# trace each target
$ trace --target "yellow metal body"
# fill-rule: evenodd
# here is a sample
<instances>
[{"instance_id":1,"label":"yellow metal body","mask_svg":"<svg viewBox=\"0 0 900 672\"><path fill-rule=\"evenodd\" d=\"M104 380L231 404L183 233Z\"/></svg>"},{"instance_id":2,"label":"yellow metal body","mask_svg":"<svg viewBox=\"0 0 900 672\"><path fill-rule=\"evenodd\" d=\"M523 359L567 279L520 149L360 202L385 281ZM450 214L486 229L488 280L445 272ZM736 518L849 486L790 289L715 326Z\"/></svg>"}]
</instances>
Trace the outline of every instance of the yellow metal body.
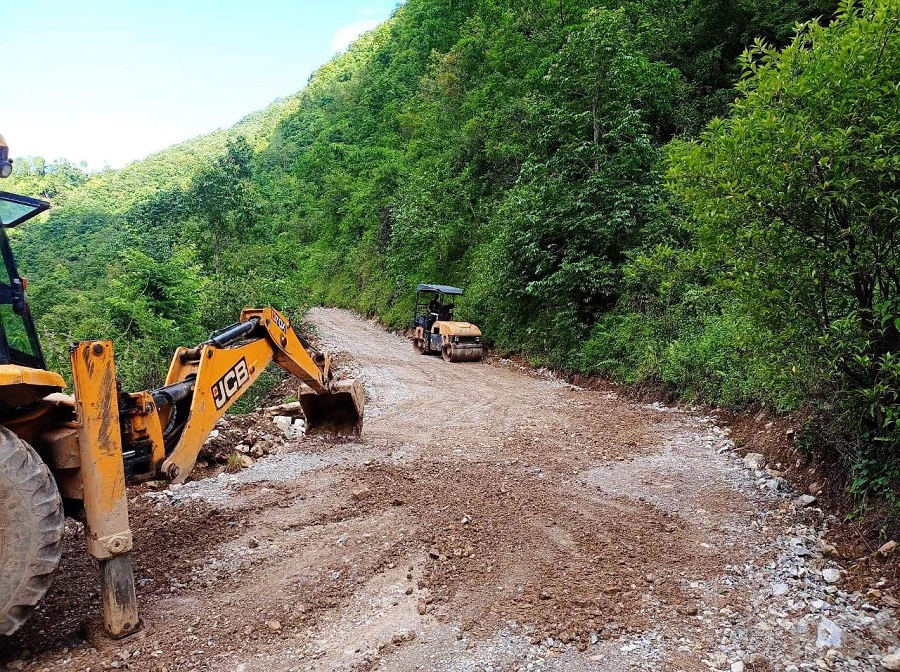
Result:
<instances>
[{"instance_id":1,"label":"yellow metal body","mask_svg":"<svg viewBox=\"0 0 900 672\"><path fill-rule=\"evenodd\" d=\"M431 334L440 334L442 338L442 344L449 344L451 337L455 336L474 337L481 337L482 333L479 327L469 322L447 321L435 321L431 328ZM414 338L419 339L425 339L425 331L423 327L419 326L414 329Z\"/></svg>"},{"instance_id":2,"label":"yellow metal body","mask_svg":"<svg viewBox=\"0 0 900 672\"><path fill-rule=\"evenodd\" d=\"M285 316L272 308L243 310L240 322L231 328L237 336L225 340L213 338L193 348L179 348L174 356L163 388L129 394L117 390L112 342L104 341L80 342L71 348L71 363L75 397L60 393L66 384L58 373L11 365L0 366L0 422L33 446L51 469L63 498L83 502L88 552L100 561L104 619L107 632L116 638L129 634L139 627L130 556L133 544L128 518L126 481L161 477L180 484L189 476L202 446L214 425L257 379L271 361L302 380L316 404L303 404L308 424L315 424L308 408L331 421L332 430L358 434L362 421L363 394L358 381L332 382L331 356L314 351L300 340ZM142 451L147 457L127 475L123 456ZM178 390L178 399L167 394L167 390ZM183 417L174 430L169 425Z\"/></svg>"},{"instance_id":3,"label":"yellow metal body","mask_svg":"<svg viewBox=\"0 0 900 672\"><path fill-rule=\"evenodd\" d=\"M65 386L65 382L59 374L41 369L36 369L14 364L0 365L0 408L16 408L26 404L36 403L51 393L61 391Z\"/></svg>"},{"instance_id":4,"label":"yellow metal body","mask_svg":"<svg viewBox=\"0 0 900 672\"><path fill-rule=\"evenodd\" d=\"M469 322L457 321L436 321L432 329L433 333L439 333L445 338L445 342L449 342L447 339L453 336L481 336L482 332L477 326Z\"/></svg>"},{"instance_id":5,"label":"yellow metal body","mask_svg":"<svg viewBox=\"0 0 900 672\"><path fill-rule=\"evenodd\" d=\"M422 325L416 326L413 335L413 344L415 351L420 354L433 353L439 353L447 362L463 362L478 361L482 358L483 350L481 341L482 331L472 323L460 321L438 320L433 323L428 333Z\"/></svg>"},{"instance_id":6,"label":"yellow metal body","mask_svg":"<svg viewBox=\"0 0 900 672\"><path fill-rule=\"evenodd\" d=\"M195 375L197 381L189 420L174 451L162 464L160 471L173 481L179 483L184 481L193 466L200 447L217 421L240 396L240 392L254 383L273 357L273 347L264 339L231 349L218 349L213 346L204 346L198 362L180 363L178 354L173 361L167 383L182 381L189 375Z\"/></svg>"},{"instance_id":7,"label":"yellow metal body","mask_svg":"<svg viewBox=\"0 0 900 672\"><path fill-rule=\"evenodd\" d=\"M133 545L128 523L128 514L125 477L122 459L122 441L118 408L112 343L108 341L81 342L71 349L72 374L76 391L77 432L86 522L86 539L89 553L96 558L103 559L129 551Z\"/></svg>"},{"instance_id":8,"label":"yellow metal body","mask_svg":"<svg viewBox=\"0 0 900 672\"><path fill-rule=\"evenodd\" d=\"M61 391L65 386L65 382L61 375L55 372L48 371L41 369L36 369L14 364L5 364L0 366L0 387L6 387L14 385L23 384L31 386L56 388Z\"/></svg>"},{"instance_id":9,"label":"yellow metal body","mask_svg":"<svg viewBox=\"0 0 900 672\"><path fill-rule=\"evenodd\" d=\"M180 347L175 353L166 380L166 385L171 385L193 377L195 381L193 400L188 422L175 449L159 466L159 472L178 484L189 475L202 445L217 421L257 379L268 364L274 360L281 367L301 380L317 394L327 395L330 391L331 358L323 355L318 363L301 343L286 317L272 308L243 310L240 322L257 319L265 336L224 349L208 344L192 354L190 349Z\"/></svg>"},{"instance_id":10,"label":"yellow metal body","mask_svg":"<svg viewBox=\"0 0 900 672\"><path fill-rule=\"evenodd\" d=\"M78 444L80 448L80 470L85 518L85 535L89 553L101 562L101 595L106 629L112 636L121 637L135 631L139 625L136 596L129 554L133 547L132 535L129 524L126 483L122 457L122 437L119 418L113 348L111 341L78 342L70 351L72 375L76 392L75 402ZM121 575L122 562L128 573Z\"/></svg>"}]
</instances>

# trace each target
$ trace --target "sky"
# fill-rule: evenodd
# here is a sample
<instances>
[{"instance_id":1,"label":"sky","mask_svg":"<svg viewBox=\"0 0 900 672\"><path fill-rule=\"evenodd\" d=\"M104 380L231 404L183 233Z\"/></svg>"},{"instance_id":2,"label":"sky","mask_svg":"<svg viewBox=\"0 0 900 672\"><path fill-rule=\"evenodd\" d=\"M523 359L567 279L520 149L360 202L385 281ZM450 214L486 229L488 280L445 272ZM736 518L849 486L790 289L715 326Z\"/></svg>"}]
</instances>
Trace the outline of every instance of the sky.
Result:
<instances>
[{"instance_id":1,"label":"sky","mask_svg":"<svg viewBox=\"0 0 900 672\"><path fill-rule=\"evenodd\" d=\"M233 124L247 114L302 89L311 73L362 33L390 17L399 0L0 0L0 25L3 29L0 47L0 131L6 138L12 156L41 156L47 159L65 158L76 163L85 161L90 169L117 168L176 143Z\"/></svg>"}]
</instances>

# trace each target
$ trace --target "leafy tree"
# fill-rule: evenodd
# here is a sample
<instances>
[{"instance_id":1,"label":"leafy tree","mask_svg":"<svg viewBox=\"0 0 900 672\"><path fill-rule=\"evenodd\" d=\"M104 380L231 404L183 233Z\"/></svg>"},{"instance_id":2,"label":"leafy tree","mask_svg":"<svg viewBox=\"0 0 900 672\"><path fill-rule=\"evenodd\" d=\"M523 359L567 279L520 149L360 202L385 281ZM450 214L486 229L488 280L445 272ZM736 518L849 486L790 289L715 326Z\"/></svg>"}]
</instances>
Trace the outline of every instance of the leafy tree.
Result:
<instances>
[{"instance_id":1,"label":"leafy tree","mask_svg":"<svg viewBox=\"0 0 900 672\"><path fill-rule=\"evenodd\" d=\"M900 34L896 2L889 0L847 1L829 28L817 20L806 24L783 52L759 42L743 56L745 75L730 117L714 121L698 140L673 145L669 175L674 190L689 205L701 249L725 267L723 281L733 288L749 315L773 331L785 348L800 350L796 345L813 339L820 345L814 365L824 378L810 377L811 384L827 383L841 423L850 430L844 450L858 469L857 491L870 486L885 489L896 475L900 428L900 246L895 235L900 219Z\"/></svg>"},{"instance_id":2,"label":"leafy tree","mask_svg":"<svg viewBox=\"0 0 900 672\"><path fill-rule=\"evenodd\" d=\"M13 175L4 187L16 192L52 201L54 205L60 206L64 204L69 194L87 181L88 176L84 169L86 164L77 166L63 159L47 162L43 157L21 157L14 160Z\"/></svg>"},{"instance_id":3,"label":"leafy tree","mask_svg":"<svg viewBox=\"0 0 900 672\"><path fill-rule=\"evenodd\" d=\"M501 210L510 223L506 235L510 272L503 285L512 288L512 297L543 312L567 313L580 324L587 324L616 303L622 290L622 268L628 250L640 243L648 228L665 213L661 210L662 188L656 169L659 148L654 142L652 120L668 112L678 97L679 74L661 63L651 61L635 45L622 11L592 11L586 24L572 32L549 68L541 94L534 102L530 122L537 140L533 155L524 163L516 186L509 191Z\"/></svg>"},{"instance_id":4,"label":"leafy tree","mask_svg":"<svg viewBox=\"0 0 900 672\"><path fill-rule=\"evenodd\" d=\"M220 259L224 241L236 239L244 229L251 225L253 214L250 180L252 172L251 163L253 151L244 136L239 136L235 139L227 141L225 153L213 161L211 165L194 177L188 198L192 198L194 203L193 212L203 219L203 232L211 239L212 269L217 277L222 271Z\"/></svg>"}]
</instances>

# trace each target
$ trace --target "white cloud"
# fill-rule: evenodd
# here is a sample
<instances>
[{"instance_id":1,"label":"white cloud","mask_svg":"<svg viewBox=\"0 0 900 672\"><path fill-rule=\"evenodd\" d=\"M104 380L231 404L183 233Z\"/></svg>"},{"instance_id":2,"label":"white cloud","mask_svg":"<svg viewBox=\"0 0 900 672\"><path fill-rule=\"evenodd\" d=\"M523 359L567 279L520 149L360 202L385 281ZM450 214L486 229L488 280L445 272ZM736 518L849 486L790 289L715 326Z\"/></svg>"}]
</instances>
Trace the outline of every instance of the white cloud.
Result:
<instances>
[{"instance_id":1,"label":"white cloud","mask_svg":"<svg viewBox=\"0 0 900 672\"><path fill-rule=\"evenodd\" d=\"M373 29L381 23L376 20L370 19L356 22L345 26L339 29L332 38L331 46L334 51L343 51L358 37L364 33Z\"/></svg>"}]
</instances>

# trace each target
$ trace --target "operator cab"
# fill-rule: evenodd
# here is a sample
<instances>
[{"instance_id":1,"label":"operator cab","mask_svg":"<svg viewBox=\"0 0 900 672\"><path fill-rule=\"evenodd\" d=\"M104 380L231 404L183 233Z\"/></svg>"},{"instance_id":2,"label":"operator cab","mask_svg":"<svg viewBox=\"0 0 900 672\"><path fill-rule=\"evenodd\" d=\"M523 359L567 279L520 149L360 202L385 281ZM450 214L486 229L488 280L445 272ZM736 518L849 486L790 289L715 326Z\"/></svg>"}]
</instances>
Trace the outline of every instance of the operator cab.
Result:
<instances>
[{"instance_id":1,"label":"operator cab","mask_svg":"<svg viewBox=\"0 0 900 672\"><path fill-rule=\"evenodd\" d=\"M50 204L40 200L20 195L0 191L0 252L6 272L0 274L0 364L16 364L32 368L47 369L26 297L26 280L19 275L6 230L14 227L49 209Z\"/></svg>"},{"instance_id":2,"label":"operator cab","mask_svg":"<svg viewBox=\"0 0 900 672\"><path fill-rule=\"evenodd\" d=\"M429 333L436 321L452 321L454 308L453 297L461 295L463 290L455 287L431 284L420 284L417 288L413 327L421 326Z\"/></svg>"}]
</instances>

